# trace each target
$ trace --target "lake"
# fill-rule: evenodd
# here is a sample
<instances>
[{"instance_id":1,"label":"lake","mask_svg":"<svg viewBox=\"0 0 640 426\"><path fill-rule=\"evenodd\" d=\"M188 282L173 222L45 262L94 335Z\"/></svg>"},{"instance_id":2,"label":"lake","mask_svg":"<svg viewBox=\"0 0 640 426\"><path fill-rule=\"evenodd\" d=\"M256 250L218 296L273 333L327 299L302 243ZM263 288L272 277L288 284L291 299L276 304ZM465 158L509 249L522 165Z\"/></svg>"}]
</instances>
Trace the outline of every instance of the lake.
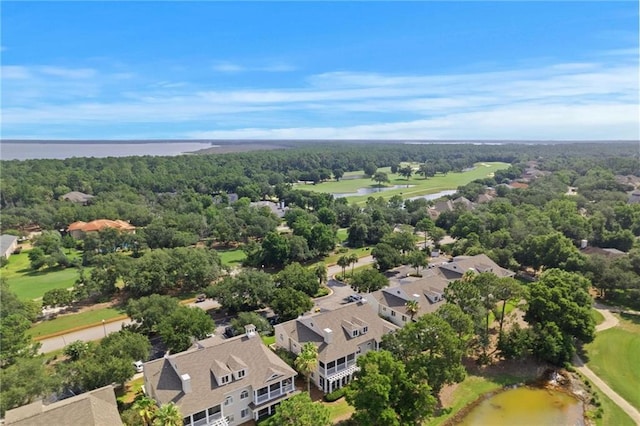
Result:
<instances>
[{"instance_id":1,"label":"lake","mask_svg":"<svg viewBox=\"0 0 640 426\"><path fill-rule=\"evenodd\" d=\"M117 157L150 155L151 156L174 156L216 146L203 142L156 142L132 143L122 142L112 143L106 142L102 143L57 143L53 142L41 143L7 142L1 142L0 147L0 159L4 160L51 159L63 159L75 157Z\"/></svg>"},{"instance_id":2,"label":"lake","mask_svg":"<svg viewBox=\"0 0 640 426\"><path fill-rule=\"evenodd\" d=\"M583 406L581 401L569 394L555 390L531 388L523 386L496 394L487 398L471 409L458 425L470 426L475 425L532 426L559 426L563 425L572 426L584 425Z\"/></svg>"},{"instance_id":3,"label":"lake","mask_svg":"<svg viewBox=\"0 0 640 426\"><path fill-rule=\"evenodd\" d=\"M392 185L394 186L375 187L371 187L361 188L357 189L357 192L347 193L333 193L332 195L336 198L340 198L371 194L375 194L381 192L402 188L407 188L415 186L413 185Z\"/></svg>"}]
</instances>

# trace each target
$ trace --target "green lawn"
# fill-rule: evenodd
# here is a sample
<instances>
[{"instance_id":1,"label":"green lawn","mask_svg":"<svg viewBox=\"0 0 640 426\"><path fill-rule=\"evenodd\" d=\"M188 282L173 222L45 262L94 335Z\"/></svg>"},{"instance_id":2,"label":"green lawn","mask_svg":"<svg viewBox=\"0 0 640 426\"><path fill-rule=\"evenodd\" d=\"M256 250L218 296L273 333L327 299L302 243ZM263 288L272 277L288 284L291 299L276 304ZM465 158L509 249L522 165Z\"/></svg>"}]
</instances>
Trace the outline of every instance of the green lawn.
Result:
<instances>
[{"instance_id":1,"label":"green lawn","mask_svg":"<svg viewBox=\"0 0 640 426\"><path fill-rule=\"evenodd\" d=\"M594 309L591 310L591 315L594 320L596 325L597 325L601 324L604 320L604 316L601 313Z\"/></svg>"},{"instance_id":2,"label":"green lawn","mask_svg":"<svg viewBox=\"0 0 640 426\"><path fill-rule=\"evenodd\" d=\"M69 288L73 286L78 276L78 269L71 267L62 269L57 267L50 269L45 269L38 271L32 271L29 266L28 251L23 251L22 253L12 255L9 260L8 264L2 268L2 277L7 279L10 289L15 292L19 299L40 299L47 291L58 288ZM77 257L77 252L70 254L70 257Z\"/></svg>"},{"instance_id":3,"label":"green lawn","mask_svg":"<svg viewBox=\"0 0 640 426\"><path fill-rule=\"evenodd\" d=\"M588 366L616 392L636 408L640 409L640 367L638 356L640 352L640 316L632 320L623 318L620 324L614 328L597 333L595 340L586 346L589 361ZM634 318L629 315L625 318Z\"/></svg>"},{"instance_id":4,"label":"green lawn","mask_svg":"<svg viewBox=\"0 0 640 426\"><path fill-rule=\"evenodd\" d=\"M583 376L581 376L583 380L589 384L591 388L591 392L595 394L600 402L600 406L602 409L602 416L594 419L597 426L606 426L610 425L623 426L633 426L634 422L623 410L604 394L598 391L596 387L587 379Z\"/></svg>"},{"instance_id":5,"label":"green lawn","mask_svg":"<svg viewBox=\"0 0 640 426\"><path fill-rule=\"evenodd\" d=\"M75 328L89 325L100 324L103 319L107 320L126 315L124 310L116 308L103 308L70 315L61 316L55 319L49 321L45 321L34 325L28 332L33 337L45 336L56 333Z\"/></svg>"},{"instance_id":6,"label":"green lawn","mask_svg":"<svg viewBox=\"0 0 640 426\"><path fill-rule=\"evenodd\" d=\"M356 410L346 402L345 398L341 398L338 400L330 403L326 402L322 402L322 404L329 408L330 414L330 418L334 423L338 420L343 420L350 417L352 413Z\"/></svg>"},{"instance_id":7,"label":"green lawn","mask_svg":"<svg viewBox=\"0 0 640 426\"><path fill-rule=\"evenodd\" d=\"M247 257L244 251L240 249L234 249L232 250L217 250L223 265L230 266L240 266L241 262Z\"/></svg>"},{"instance_id":8,"label":"green lawn","mask_svg":"<svg viewBox=\"0 0 640 426\"><path fill-rule=\"evenodd\" d=\"M474 169L460 173L449 173L445 176L439 175L426 179L414 174L409 180L397 174L391 174L389 167L378 169L388 174L390 181L387 185L398 185L403 187L378 193L348 198L350 202L364 202L371 196L382 197L387 199L394 195L400 195L405 198L429 194L445 190L451 190L477 179L487 177L497 170L506 169L509 164L498 162L478 163ZM355 192L360 188L376 188L377 184L367 177L358 179L342 180L338 182L332 181L325 182L314 185L302 185L297 188L328 193L350 193ZM357 175L363 172L356 172Z\"/></svg>"}]
</instances>

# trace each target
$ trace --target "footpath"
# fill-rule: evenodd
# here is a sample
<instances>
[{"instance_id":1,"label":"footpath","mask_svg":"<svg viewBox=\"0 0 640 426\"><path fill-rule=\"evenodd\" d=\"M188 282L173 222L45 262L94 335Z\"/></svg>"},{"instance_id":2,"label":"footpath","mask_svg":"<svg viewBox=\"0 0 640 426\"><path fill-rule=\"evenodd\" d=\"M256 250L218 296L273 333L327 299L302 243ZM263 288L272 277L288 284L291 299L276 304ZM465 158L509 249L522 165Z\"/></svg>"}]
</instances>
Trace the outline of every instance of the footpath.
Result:
<instances>
[{"instance_id":1,"label":"footpath","mask_svg":"<svg viewBox=\"0 0 640 426\"><path fill-rule=\"evenodd\" d=\"M590 369L584 363L577 354L574 358L574 364L577 370L586 377L603 393L608 397L626 413L636 424L640 425L640 412L612 389ZM617 326L619 322L618 318L612 314L609 308L599 304L595 304L594 308L604 316L605 320L596 327L596 331L600 332Z\"/></svg>"}]
</instances>

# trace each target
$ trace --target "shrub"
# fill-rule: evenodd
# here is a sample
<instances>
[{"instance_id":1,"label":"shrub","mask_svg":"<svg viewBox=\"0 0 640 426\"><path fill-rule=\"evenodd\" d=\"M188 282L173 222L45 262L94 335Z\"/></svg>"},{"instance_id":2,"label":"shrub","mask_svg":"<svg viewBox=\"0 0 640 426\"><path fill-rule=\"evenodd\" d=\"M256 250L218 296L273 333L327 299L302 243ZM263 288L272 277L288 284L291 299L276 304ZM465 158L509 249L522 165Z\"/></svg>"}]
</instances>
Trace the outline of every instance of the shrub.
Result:
<instances>
[{"instance_id":1,"label":"shrub","mask_svg":"<svg viewBox=\"0 0 640 426\"><path fill-rule=\"evenodd\" d=\"M325 401L329 402L333 402L343 397L345 393L345 387L342 387L324 396Z\"/></svg>"}]
</instances>

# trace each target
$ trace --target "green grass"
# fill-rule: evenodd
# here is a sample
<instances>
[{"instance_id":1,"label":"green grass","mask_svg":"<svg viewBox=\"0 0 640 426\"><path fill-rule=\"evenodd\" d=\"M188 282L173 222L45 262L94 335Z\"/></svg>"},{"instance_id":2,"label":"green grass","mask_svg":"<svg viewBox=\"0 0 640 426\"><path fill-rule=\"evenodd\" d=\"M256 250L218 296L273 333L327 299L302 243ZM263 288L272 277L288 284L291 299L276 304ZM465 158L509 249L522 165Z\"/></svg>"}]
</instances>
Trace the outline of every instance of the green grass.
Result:
<instances>
[{"instance_id":1,"label":"green grass","mask_svg":"<svg viewBox=\"0 0 640 426\"><path fill-rule=\"evenodd\" d=\"M404 186L392 190L360 196L348 197L349 202L364 203L370 196L381 197L387 199L395 195L400 195L404 198L419 196L434 193L445 190L451 190L477 179L489 177L495 171L507 168L509 164L497 162L477 163L474 169L460 173L449 173L445 176L440 174L426 180L415 174L408 180L397 174L390 174L390 168L382 168L378 170L388 174L390 181L387 185L397 185ZM332 181L323 182L316 185L304 185L299 188L320 192L331 193L350 193L355 192L360 188L376 188L378 184L367 178L344 180L338 182ZM356 172L357 175L363 172Z\"/></svg>"},{"instance_id":2,"label":"green grass","mask_svg":"<svg viewBox=\"0 0 640 426\"><path fill-rule=\"evenodd\" d=\"M633 420L617 405L609 398L598 390L588 379L583 376L580 377L590 385L591 393L595 394L599 400L602 411L602 416L594 419L597 426L606 426L610 425L623 426L633 426L634 424Z\"/></svg>"},{"instance_id":3,"label":"green grass","mask_svg":"<svg viewBox=\"0 0 640 426\"><path fill-rule=\"evenodd\" d=\"M601 313L594 309L591 310L591 315L594 320L596 325L597 325L601 324L604 320L604 316Z\"/></svg>"},{"instance_id":4,"label":"green grass","mask_svg":"<svg viewBox=\"0 0 640 426\"><path fill-rule=\"evenodd\" d=\"M472 375L468 375L466 379L457 386L453 393L452 399L453 403L448 407L446 407L446 412L424 423L425 426L434 426L442 424L466 406L474 401L482 395L499 389L507 385L521 383L530 378L505 374L498 374L494 376L487 377Z\"/></svg>"},{"instance_id":5,"label":"green grass","mask_svg":"<svg viewBox=\"0 0 640 426\"><path fill-rule=\"evenodd\" d=\"M6 278L11 290L16 293L17 297L22 300L31 299L39 299L49 290L60 288L72 288L78 276L78 269L71 267L62 269L58 267L50 269L43 269L39 271L31 271L28 255L28 251L23 251L22 253L11 256L7 265L2 268L2 277ZM74 252L69 257L77 257L78 253Z\"/></svg>"},{"instance_id":6,"label":"green grass","mask_svg":"<svg viewBox=\"0 0 640 426\"><path fill-rule=\"evenodd\" d=\"M322 404L329 408L330 414L330 418L333 422L350 417L351 414L356 410L346 402L345 398L341 398L338 400L330 403L322 402Z\"/></svg>"},{"instance_id":7,"label":"green grass","mask_svg":"<svg viewBox=\"0 0 640 426\"><path fill-rule=\"evenodd\" d=\"M219 250L217 251L219 255L223 265L232 266L239 266L242 261L247 257L244 251L240 249L234 249L232 250Z\"/></svg>"},{"instance_id":8,"label":"green grass","mask_svg":"<svg viewBox=\"0 0 640 426\"><path fill-rule=\"evenodd\" d=\"M130 381L125 384L124 388L120 388L116 389L117 401L127 406L133 403L137 395L142 391L142 387L144 384L144 378L143 377Z\"/></svg>"},{"instance_id":9,"label":"green grass","mask_svg":"<svg viewBox=\"0 0 640 426\"><path fill-rule=\"evenodd\" d=\"M334 253L324 258L322 262L328 265L336 264L338 259L342 256L348 256L353 253L356 253L360 257L364 257L370 255L371 247L363 247L354 249L350 248L346 251L341 253ZM346 268L349 269L351 268Z\"/></svg>"},{"instance_id":10,"label":"green grass","mask_svg":"<svg viewBox=\"0 0 640 426\"><path fill-rule=\"evenodd\" d=\"M340 243L345 243L348 237L348 228L339 228L337 232L337 238Z\"/></svg>"},{"instance_id":11,"label":"green grass","mask_svg":"<svg viewBox=\"0 0 640 426\"><path fill-rule=\"evenodd\" d=\"M640 409L640 368L640 362L638 362L638 354L640 354L640 319L634 321L623 319L618 326L598 333L594 341L586 346L589 361L588 366L616 392L636 408Z\"/></svg>"},{"instance_id":12,"label":"green grass","mask_svg":"<svg viewBox=\"0 0 640 426\"><path fill-rule=\"evenodd\" d=\"M263 342L266 346L268 346L275 343L275 335L270 335L272 336L261 336L261 338Z\"/></svg>"},{"instance_id":13,"label":"green grass","mask_svg":"<svg viewBox=\"0 0 640 426\"><path fill-rule=\"evenodd\" d=\"M69 315L61 316L55 319L49 321L45 321L34 325L28 332L33 337L44 336L60 332L78 327L86 326L101 323L102 320L109 320L126 314L124 310L116 308L103 308Z\"/></svg>"}]
</instances>

